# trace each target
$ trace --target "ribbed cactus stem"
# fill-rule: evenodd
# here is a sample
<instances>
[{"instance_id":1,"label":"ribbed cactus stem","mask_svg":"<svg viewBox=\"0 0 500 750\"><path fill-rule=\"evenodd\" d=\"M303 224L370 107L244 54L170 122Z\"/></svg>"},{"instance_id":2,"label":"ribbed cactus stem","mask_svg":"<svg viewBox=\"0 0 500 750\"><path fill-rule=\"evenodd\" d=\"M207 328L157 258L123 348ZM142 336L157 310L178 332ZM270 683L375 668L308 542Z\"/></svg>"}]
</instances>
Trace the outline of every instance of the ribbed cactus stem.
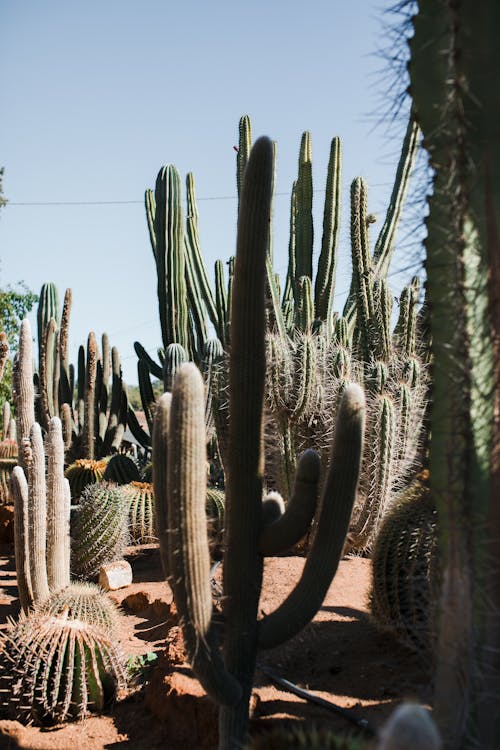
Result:
<instances>
[{"instance_id":1,"label":"ribbed cactus stem","mask_svg":"<svg viewBox=\"0 0 500 750\"><path fill-rule=\"evenodd\" d=\"M240 201L244 175L245 170L252 146L252 129L250 119L248 115L245 115L240 118L239 125L239 143L237 153L237 183L238 199Z\"/></svg>"},{"instance_id":2,"label":"ribbed cactus stem","mask_svg":"<svg viewBox=\"0 0 500 750\"><path fill-rule=\"evenodd\" d=\"M33 360L31 327L27 317L21 324L18 353L14 364L13 383L15 398L17 435L19 450L19 462L23 467L23 440L29 438L31 427L35 421L34 403L35 399L33 379Z\"/></svg>"},{"instance_id":3,"label":"ribbed cactus stem","mask_svg":"<svg viewBox=\"0 0 500 750\"><path fill-rule=\"evenodd\" d=\"M296 266L296 278L307 276L312 279L312 264L313 242L314 235L313 228L312 203L313 194L312 185L312 156L311 137L309 132L305 131L302 135L299 156L299 162L296 192L297 201L296 206L296 244L295 248Z\"/></svg>"},{"instance_id":4,"label":"ribbed cactus stem","mask_svg":"<svg viewBox=\"0 0 500 750\"><path fill-rule=\"evenodd\" d=\"M86 459L94 459L95 453L95 410L96 388L97 362L98 356L96 339L94 332L89 333L87 345L87 358L85 372L84 405L83 446L83 453Z\"/></svg>"},{"instance_id":5,"label":"ribbed cactus stem","mask_svg":"<svg viewBox=\"0 0 500 750\"><path fill-rule=\"evenodd\" d=\"M170 412L172 395L168 392L160 396L155 414L153 429L153 482L156 501L155 505L156 525L158 536L163 570L165 577L169 578L169 534L170 526L168 517L167 486L168 446L168 439Z\"/></svg>"},{"instance_id":6,"label":"ribbed cactus stem","mask_svg":"<svg viewBox=\"0 0 500 750\"><path fill-rule=\"evenodd\" d=\"M8 439L8 434L9 426L11 418L11 410L10 403L7 399L3 404L2 415L2 440Z\"/></svg>"},{"instance_id":7,"label":"ribbed cactus stem","mask_svg":"<svg viewBox=\"0 0 500 750\"><path fill-rule=\"evenodd\" d=\"M366 361L370 360L371 340L371 327L374 316L373 283L368 233L367 212L367 192L365 182L360 178L356 178L351 184L351 239L353 274L359 320L359 326L361 333L363 350Z\"/></svg>"},{"instance_id":8,"label":"ribbed cactus stem","mask_svg":"<svg viewBox=\"0 0 500 750\"><path fill-rule=\"evenodd\" d=\"M14 534L16 574L19 598L22 610L27 613L34 603L33 592L31 584L29 542L29 494L27 481L24 471L19 465L13 468L11 480L11 491L14 504Z\"/></svg>"},{"instance_id":9,"label":"ribbed cactus stem","mask_svg":"<svg viewBox=\"0 0 500 750\"><path fill-rule=\"evenodd\" d=\"M30 571L34 602L36 604L42 603L50 595L47 574L46 554L47 548L47 494L45 470L45 453L40 425L35 422L32 426L30 432L31 461L28 467L29 505L29 539Z\"/></svg>"},{"instance_id":10,"label":"ribbed cactus stem","mask_svg":"<svg viewBox=\"0 0 500 750\"><path fill-rule=\"evenodd\" d=\"M312 292L312 285L311 278L307 276L303 276L298 279L296 314L296 326L302 331L307 332L311 331L314 318L314 304Z\"/></svg>"},{"instance_id":11,"label":"ribbed cactus stem","mask_svg":"<svg viewBox=\"0 0 500 750\"><path fill-rule=\"evenodd\" d=\"M61 422L58 417L53 417L49 424L49 431L46 443L47 461L47 568L48 582L51 592L65 587L70 584L69 566L68 562L70 510L70 500L67 488L70 484L64 477L64 447Z\"/></svg>"},{"instance_id":12,"label":"ribbed cactus stem","mask_svg":"<svg viewBox=\"0 0 500 750\"><path fill-rule=\"evenodd\" d=\"M341 163L342 159L340 139L336 137L331 141L330 155L327 173L327 180L323 219L323 231L321 252L318 263L318 269L315 284L315 303L316 317L327 322L332 310L335 282L336 258L340 224L341 194Z\"/></svg>"},{"instance_id":13,"label":"ribbed cactus stem","mask_svg":"<svg viewBox=\"0 0 500 750\"><path fill-rule=\"evenodd\" d=\"M265 648L271 648L296 634L313 618L322 603L337 569L342 552L357 491L363 444L365 413L365 401L362 388L352 383L344 391L338 413L328 472L320 501L316 532L306 560L301 578L291 593L278 609L261 620L259 626L259 645Z\"/></svg>"},{"instance_id":14,"label":"ribbed cactus stem","mask_svg":"<svg viewBox=\"0 0 500 750\"><path fill-rule=\"evenodd\" d=\"M239 700L241 693L238 684L225 670L217 646L212 624L212 600L210 582L210 564L205 506L206 502L206 483L205 402L203 380L197 367L192 363L186 363L180 369L175 379L171 404L168 430L162 425L155 432L153 464L159 452L168 453L166 495L158 496L157 505L167 502L168 536L167 545L169 581L175 595L176 605L182 620L185 643L193 669L205 690L218 702L233 704ZM159 421L168 416L168 403L164 399L158 414ZM155 492L165 483L154 467ZM163 446L161 438L168 431L168 447ZM160 535L160 545L165 541L164 528ZM164 507L160 515L165 513Z\"/></svg>"}]
</instances>

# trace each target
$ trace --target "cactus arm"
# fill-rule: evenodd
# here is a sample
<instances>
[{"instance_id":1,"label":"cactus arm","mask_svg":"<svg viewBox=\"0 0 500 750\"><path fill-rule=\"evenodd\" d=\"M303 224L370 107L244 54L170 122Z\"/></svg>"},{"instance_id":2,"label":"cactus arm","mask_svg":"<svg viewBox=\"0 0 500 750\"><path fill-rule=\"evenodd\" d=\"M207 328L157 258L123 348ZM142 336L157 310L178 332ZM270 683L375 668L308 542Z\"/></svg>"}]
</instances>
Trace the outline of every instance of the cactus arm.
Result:
<instances>
[{"instance_id":1,"label":"cactus arm","mask_svg":"<svg viewBox=\"0 0 500 750\"><path fill-rule=\"evenodd\" d=\"M287 334L279 297L279 289L278 289L270 258L268 257L266 264L267 282L271 300L271 330L275 328L280 336L286 337Z\"/></svg>"},{"instance_id":2,"label":"cactus arm","mask_svg":"<svg viewBox=\"0 0 500 750\"><path fill-rule=\"evenodd\" d=\"M59 302L57 288L53 282L45 282L42 286L40 291L37 312L37 327L39 358L40 363L42 356L42 347L45 335L46 328L52 318L56 321L56 328L59 320Z\"/></svg>"},{"instance_id":3,"label":"cactus arm","mask_svg":"<svg viewBox=\"0 0 500 750\"><path fill-rule=\"evenodd\" d=\"M83 451L85 458L93 459L95 454L95 416L96 386L97 366L98 358L97 345L94 333L90 331L87 344L87 359L85 371L84 412L83 437Z\"/></svg>"},{"instance_id":4,"label":"cactus arm","mask_svg":"<svg viewBox=\"0 0 500 750\"><path fill-rule=\"evenodd\" d=\"M157 244L154 226L156 209L156 205L154 195L152 190L148 189L145 192L145 205L147 225L151 244L156 263L157 261Z\"/></svg>"},{"instance_id":5,"label":"cactus arm","mask_svg":"<svg viewBox=\"0 0 500 750\"><path fill-rule=\"evenodd\" d=\"M332 310L335 282L336 257L340 226L341 192L341 165L342 159L340 138L334 138L331 143L329 162L328 167L323 222L323 229L322 244L315 283L315 305L316 317L325 321L329 320Z\"/></svg>"},{"instance_id":6,"label":"cactus arm","mask_svg":"<svg viewBox=\"0 0 500 750\"><path fill-rule=\"evenodd\" d=\"M312 207L312 164L311 137L309 132L305 131L302 136L299 157L299 164L296 191L296 244L295 248L296 266L296 280L305 275L312 279L313 226Z\"/></svg>"},{"instance_id":7,"label":"cactus arm","mask_svg":"<svg viewBox=\"0 0 500 750\"><path fill-rule=\"evenodd\" d=\"M252 146L252 132L251 121L248 115L245 115L240 118L239 125L239 145L237 151L236 163L237 165L237 179L238 207L240 202L245 170Z\"/></svg>"},{"instance_id":8,"label":"cactus arm","mask_svg":"<svg viewBox=\"0 0 500 750\"><path fill-rule=\"evenodd\" d=\"M146 448L151 448L151 438L149 434L141 427L138 421L134 411L130 405L128 405L127 416L127 424L136 440L140 443L140 445Z\"/></svg>"},{"instance_id":9,"label":"cactus arm","mask_svg":"<svg viewBox=\"0 0 500 750\"><path fill-rule=\"evenodd\" d=\"M152 434L153 420L156 401L152 386L148 367L143 360L139 360L137 364L140 395L142 405L147 422L150 435Z\"/></svg>"},{"instance_id":10,"label":"cactus arm","mask_svg":"<svg viewBox=\"0 0 500 750\"><path fill-rule=\"evenodd\" d=\"M201 254L198 226L198 212L196 203L194 183L194 176L189 172L186 177L187 212L186 223L186 241L188 253L199 289L209 317L214 327L217 327L218 321L217 309L203 258Z\"/></svg>"},{"instance_id":11,"label":"cactus arm","mask_svg":"<svg viewBox=\"0 0 500 750\"><path fill-rule=\"evenodd\" d=\"M353 275L354 286L356 298L357 321L361 336L364 359L369 363L371 356L371 329L375 313L373 295L373 277L370 254L367 219L367 192L365 182L360 178L356 178L351 184L351 240Z\"/></svg>"},{"instance_id":12,"label":"cactus arm","mask_svg":"<svg viewBox=\"0 0 500 750\"><path fill-rule=\"evenodd\" d=\"M22 610L26 613L30 610L34 602L30 571L29 543L28 538L29 516L28 518L29 498L28 485L24 471L19 465L13 468L11 479L11 489L14 505L14 531L15 553L16 574L19 597Z\"/></svg>"},{"instance_id":13,"label":"cactus arm","mask_svg":"<svg viewBox=\"0 0 500 750\"><path fill-rule=\"evenodd\" d=\"M293 494L286 508L285 513L275 520L262 528L259 539L259 550L262 556L273 556L289 548L300 540L308 531L316 510L320 467L319 457L315 451L309 449L304 452L298 460Z\"/></svg>"},{"instance_id":14,"label":"cactus arm","mask_svg":"<svg viewBox=\"0 0 500 750\"><path fill-rule=\"evenodd\" d=\"M316 532L306 560L301 578L292 592L278 609L261 620L259 626L259 645L265 648L273 647L294 635L312 619L321 605L337 569L348 529L357 489L362 451L365 407L364 395L359 386L351 385L345 389L339 409L329 468L321 499Z\"/></svg>"},{"instance_id":15,"label":"cactus arm","mask_svg":"<svg viewBox=\"0 0 500 750\"><path fill-rule=\"evenodd\" d=\"M145 349L137 340L134 344L134 349L139 359L141 359L145 361L152 375L157 378L161 380L163 379L163 372L162 367L155 362L148 353Z\"/></svg>"},{"instance_id":16,"label":"cactus arm","mask_svg":"<svg viewBox=\"0 0 500 750\"><path fill-rule=\"evenodd\" d=\"M31 328L29 321L26 317L21 323L18 352L14 362L13 375L13 381L16 410L16 420L18 447L20 465L24 466L23 459L23 440L29 437L31 427L35 421L34 403L35 401L33 379L32 346Z\"/></svg>"},{"instance_id":17,"label":"cactus arm","mask_svg":"<svg viewBox=\"0 0 500 750\"><path fill-rule=\"evenodd\" d=\"M228 324L228 302L224 276L224 266L222 260L217 260L215 264L216 307L217 313L217 321L214 325L217 333L217 336L224 346L226 343L226 331Z\"/></svg>"},{"instance_id":18,"label":"cactus arm","mask_svg":"<svg viewBox=\"0 0 500 750\"><path fill-rule=\"evenodd\" d=\"M395 179L384 223L375 244L373 256L374 275L376 279L386 278L394 247L394 242L412 171L415 161L421 134L412 112L411 113L404 138L400 157L397 167Z\"/></svg>"},{"instance_id":19,"label":"cactus arm","mask_svg":"<svg viewBox=\"0 0 500 750\"><path fill-rule=\"evenodd\" d=\"M73 400L73 396L70 383L69 346L69 325L72 300L72 294L71 289L67 288L65 294L59 332L59 354L60 368L59 391L59 401L60 405L65 403L72 404Z\"/></svg>"},{"instance_id":20,"label":"cactus arm","mask_svg":"<svg viewBox=\"0 0 500 750\"><path fill-rule=\"evenodd\" d=\"M46 447L47 451L47 571L49 588L52 592L65 587L70 584L69 567L67 556L67 551L69 540L70 507L68 501L66 485L67 481L64 477L64 448L60 418L55 417L50 420Z\"/></svg>"}]
</instances>

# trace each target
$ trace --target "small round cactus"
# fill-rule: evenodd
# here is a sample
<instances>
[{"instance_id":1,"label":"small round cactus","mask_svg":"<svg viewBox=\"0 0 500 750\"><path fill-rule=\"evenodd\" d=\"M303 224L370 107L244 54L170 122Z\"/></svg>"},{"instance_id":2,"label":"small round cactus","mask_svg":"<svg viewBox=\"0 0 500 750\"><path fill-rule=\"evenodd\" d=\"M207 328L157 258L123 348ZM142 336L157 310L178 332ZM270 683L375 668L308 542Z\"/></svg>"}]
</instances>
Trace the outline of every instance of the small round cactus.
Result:
<instances>
[{"instance_id":1,"label":"small round cactus","mask_svg":"<svg viewBox=\"0 0 500 750\"><path fill-rule=\"evenodd\" d=\"M104 631L80 620L69 620L67 610L58 617L34 614L12 625L3 638L3 649L0 660L3 686L3 702L10 715L21 721L44 725L82 719L91 712L100 712L113 699L118 689L125 685L125 672L122 659L117 647Z\"/></svg>"},{"instance_id":2,"label":"small round cactus","mask_svg":"<svg viewBox=\"0 0 500 750\"><path fill-rule=\"evenodd\" d=\"M154 492L152 483L144 482L134 481L130 483L122 486L122 491L128 502L129 508L129 529L131 537L135 542L142 544L147 544L156 542L158 538L156 530L156 524L154 504Z\"/></svg>"},{"instance_id":3,"label":"small round cactus","mask_svg":"<svg viewBox=\"0 0 500 750\"><path fill-rule=\"evenodd\" d=\"M82 494L78 513L75 520L71 550L71 569L74 576L80 579L91 579L97 576L101 565L121 559L129 540L128 527L128 509L126 499L120 487L104 483L97 483L86 487Z\"/></svg>"},{"instance_id":4,"label":"small round cactus","mask_svg":"<svg viewBox=\"0 0 500 750\"><path fill-rule=\"evenodd\" d=\"M80 620L94 626L102 628L105 632L116 632L120 615L117 606L108 598L103 590L93 583L83 582L73 582L65 588L52 593L49 598L36 609L38 615L50 615L56 617L62 616L66 612L69 620Z\"/></svg>"},{"instance_id":5,"label":"small round cactus","mask_svg":"<svg viewBox=\"0 0 500 750\"><path fill-rule=\"evenodd\" d=\"M141 479L138 467L134 460L130 457L124 454L116 453L108 460L104 475L104 479L109 482L113 482L120 485L127 484L133 481L139 482Z\"/></svg>"},{"instance_id":6,"label":"small round cactus","mask_svg":"<svg viewBox=\"0 0 500 750\"><path fill-rule=\"evenodd\" d=\"M106 462L90 459L78 459L66 469L65 476L69 481L72 499L79 498L86 486L102 481L106 467Z\"/></svg>"}]
</instances>

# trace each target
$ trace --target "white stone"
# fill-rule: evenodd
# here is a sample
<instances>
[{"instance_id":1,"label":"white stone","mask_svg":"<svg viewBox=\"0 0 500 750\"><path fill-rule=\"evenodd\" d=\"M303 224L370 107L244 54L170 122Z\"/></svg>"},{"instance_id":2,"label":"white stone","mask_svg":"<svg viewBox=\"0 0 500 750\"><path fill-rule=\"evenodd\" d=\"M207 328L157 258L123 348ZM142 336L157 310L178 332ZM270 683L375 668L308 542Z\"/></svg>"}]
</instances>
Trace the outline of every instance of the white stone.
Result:
<instances>
[{"instance_id":1,"label":"white stone","mask_svg":"<svg viewBox=\"0 0 500 750\"><path fill-rule=\"evenodd\" d=\"M124 560L105 564L100 567L99 574L99 585L106 591L111 591L123 588L129 586L132 582L132 569L129 563Z\"/></svg>"}]
</instances>

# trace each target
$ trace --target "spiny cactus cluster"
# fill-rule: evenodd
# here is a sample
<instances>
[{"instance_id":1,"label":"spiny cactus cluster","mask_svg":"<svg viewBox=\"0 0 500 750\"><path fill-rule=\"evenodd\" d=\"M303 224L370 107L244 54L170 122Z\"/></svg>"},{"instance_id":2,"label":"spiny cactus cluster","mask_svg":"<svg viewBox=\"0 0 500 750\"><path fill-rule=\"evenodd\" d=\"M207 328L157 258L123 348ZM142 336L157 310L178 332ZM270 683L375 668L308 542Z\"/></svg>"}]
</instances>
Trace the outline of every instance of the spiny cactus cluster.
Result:
<instances>
[{"instance_id":1,"label":"spiny cactus cluster","mask_svg":"<svg viewBox=\"0 0 500 750\"><path fill-rule=\"evenodd\" d=\"M121 490L128 504L128 520L130 537L134 542L142 544L149 544L157 541L157 535L154 502L154 492L152 483L137 481L133 481L128 484L122 485Z\"/></svg>"},{"instance_id":2,"label":"spiny cactus cluster","mask_svg":"<svg viewBox=\"0 0 500 750\"><path fill-rule=\"evenodd\" d=\"M104 477L104 473L106 469L106 462L102 460L88 459L78 459L65 469L65 476L68 481L70 486L72 499L78 499L81 495L86 486L102 481Z\"/></svg>"},{"instance_id":3,"label":"spiny cactus cluster","mask_svg":"<svg viewBox=\"0 0 500 750\"><path fill-rule=\"evenodd\" d=\"M43 615L49 615L55 617L62 617L66 613L69 620L81 620L86 623L100 628L109 633L116 633L120 615L116 606L97 585L89 582L73 582L66 587L53 592L46 601L40 604L35 610L36 616Z\"/></svg>"}]
</instances>

